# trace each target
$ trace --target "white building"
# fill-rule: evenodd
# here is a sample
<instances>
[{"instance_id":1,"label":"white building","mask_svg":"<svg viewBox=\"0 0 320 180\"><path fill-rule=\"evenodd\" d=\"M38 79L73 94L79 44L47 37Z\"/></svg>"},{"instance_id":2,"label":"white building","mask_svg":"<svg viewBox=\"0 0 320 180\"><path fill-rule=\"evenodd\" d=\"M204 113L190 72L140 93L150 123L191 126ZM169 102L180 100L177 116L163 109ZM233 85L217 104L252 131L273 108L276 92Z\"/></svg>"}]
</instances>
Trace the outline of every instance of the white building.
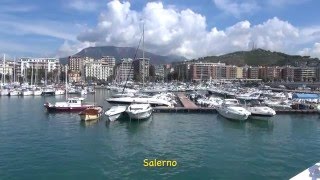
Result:
<instances>
[{"instance_id":1,"label":"white building","mask_svg":"<svg viewBox=\"0 0 320 180\"><path fill-rule=\"evenodd\" d=\"M100 80L104 80L107 81L112 74L112 70L107 63L106 63L99 61L94 61L96 62L92 62L86 63L84 68L85 70L85 76L87 79L92 77L96 78Z\"/></svg>"},{"instance_id":2,"label":"white building","mask_svg":"<svg viewBox=\"0 0 320 180\"><path fill-rule=\"evenodd\" d=\"M4 65L3 62L0 61L0 74L2 75L3 74L12 76L10 75L13 75L13 66L11 66L6 62Z\"/></svg>"}]
</instances>

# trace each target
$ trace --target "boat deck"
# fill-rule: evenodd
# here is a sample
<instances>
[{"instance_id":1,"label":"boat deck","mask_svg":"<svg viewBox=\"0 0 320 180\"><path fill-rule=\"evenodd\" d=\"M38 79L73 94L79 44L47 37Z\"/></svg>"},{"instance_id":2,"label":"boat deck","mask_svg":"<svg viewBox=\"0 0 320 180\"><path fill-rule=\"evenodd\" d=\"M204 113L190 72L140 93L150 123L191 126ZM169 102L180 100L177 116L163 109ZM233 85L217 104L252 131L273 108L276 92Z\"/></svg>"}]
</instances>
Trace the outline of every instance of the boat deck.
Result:
<instances>
[{"instance_id":1,"label":"boat deck","mask_svg":"<svg viewBox=\"0 0 320 180\"><path fill-rule=\"evenodd\" d=\"M191 109L198 109L198 106L193 103L195 102L193 102L188 98L186 97L184 93L178 93L177 96L179 99L184 108Z\"/></svg>"},{"instance_id":2,"label":"boat deck","mask_svg":"<svg viewBox=\"0 0 320 180\"><path fill-rule=\"evenodd\" d=\"M320 178L320 162L318 163L317 163L311 167L310 167L307 169L298 174L290 179L291 180L308 180L308 179L312 180Z\"/></svg>"}]
</instances>

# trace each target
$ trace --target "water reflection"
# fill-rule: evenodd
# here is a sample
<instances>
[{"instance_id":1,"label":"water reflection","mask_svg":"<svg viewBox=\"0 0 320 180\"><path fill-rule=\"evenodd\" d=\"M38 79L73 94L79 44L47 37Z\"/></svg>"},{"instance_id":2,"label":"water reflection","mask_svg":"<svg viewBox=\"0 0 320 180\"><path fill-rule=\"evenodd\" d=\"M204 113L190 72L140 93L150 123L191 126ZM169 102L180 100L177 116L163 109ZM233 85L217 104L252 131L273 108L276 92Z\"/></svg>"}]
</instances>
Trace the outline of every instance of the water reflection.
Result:
<instances>
[{"instance_id":1,"label":"water reflection","mask_svg":"<svg viewBox=\"0 0 320 180\"><path fill-rule=\"evenodd\" d=\"M96 124L100 121L100 119L96 119L96 120L85 121L81 120L80 123L81 126L84 127L92 126Z\"/></svg>"},{"instance_id":2,"label":"water reflection","mask_svg":"<svg viewBox=\"0 0 320 180\"><path fill-rule=\"evenodd\" d=\"M272 119L268 120L261 120L249 119L250 120L247 120L248 125L249 123L249 127L253 127L262 129L273 130L274 126L274 121Z\"/></svg>"}]
</instances>

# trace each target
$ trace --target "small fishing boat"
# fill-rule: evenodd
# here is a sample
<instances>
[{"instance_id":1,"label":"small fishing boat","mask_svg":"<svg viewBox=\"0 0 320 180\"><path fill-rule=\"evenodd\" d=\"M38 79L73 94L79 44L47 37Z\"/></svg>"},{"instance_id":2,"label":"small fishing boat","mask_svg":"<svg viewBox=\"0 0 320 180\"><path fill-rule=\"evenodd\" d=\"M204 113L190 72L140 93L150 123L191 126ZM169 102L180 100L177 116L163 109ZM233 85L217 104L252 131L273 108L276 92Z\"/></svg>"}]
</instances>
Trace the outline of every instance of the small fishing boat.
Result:
<instances>
[{"instance_id":1,"label":"small fishing boat","mask_svg":"<svg viewBox=\"0 0 320 180\"><path fill-rule=\"evenodd\" d=\"M110 121L114 121L118 119L122 114L122 113L126 111L127 107L128 106L112 106L109 110L105 112L105 114L108 118Z\"/></svg>"},{"instance_id":2,"label":"small fishing boat","mask_svg":"<svg viewBox=\"0 0 320 180\"><path fill-rule=\"evenodd\" d=\"M84 121L95 120L101 117L101 116L103 112L103 110L101 106L96 106L94 107L90 107L79 113L80 119Z\"/></svg>"}]
</instances>

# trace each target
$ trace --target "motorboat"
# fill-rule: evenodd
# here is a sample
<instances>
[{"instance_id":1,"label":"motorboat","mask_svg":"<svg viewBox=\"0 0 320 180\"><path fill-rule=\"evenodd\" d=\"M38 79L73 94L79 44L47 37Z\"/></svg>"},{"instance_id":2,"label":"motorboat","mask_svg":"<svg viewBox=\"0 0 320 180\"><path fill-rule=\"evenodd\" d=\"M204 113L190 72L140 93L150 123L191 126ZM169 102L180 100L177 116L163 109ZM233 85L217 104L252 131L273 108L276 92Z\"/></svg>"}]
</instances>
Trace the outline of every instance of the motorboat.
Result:
<instances>
[{"instance_id":1,"label":"motorboat","mask_svg":"<svg viewBox=\"0 0 320 180\"><path fill-rule=\"evenodd\" d=\"M64 95L65 94L65 90L61 89L56 89L55 91L55 95Z\"/></svg>"},{"instance_id":2,"label":"motorboat","mask_svg":"<svg viewBox=\"0 0 320 180\"><path fill-rule=\"evenodd\" d=\"M49 112L77 112L82 111L90 107L94 107L94 104L88 103L84 103L84 98L80 97L74 97L72 98L68 98L67 101L58 102L54 103L50 103L48 102L44 104L44 107L48 109L46 110Z\"/></svg>"},{"instance_id":3,"label":"motorboat","mask_svg":"<svg viewBox=\"0 0 320 180\"><path fill-rule=\"evenodd\" d=\"M22 95L25 96L32 96L33 95L33 91L29 89L26 89L22 91Z\"/></svg>"},{"instance_id":4,"label":"motorboat","mask_svg":"<svg viewBox=\"0 0 320 180\"><path fill-rule=\"evenodd\" d=\"M13 90L15 89L11 90L9 93L9 96L17 96L21 95L21 92L18 90Z\"/></svg>"},{"instance_id":5,"label":"motorboat","mask_svg":"<svg viewBox=\"0 0 320 180\"><path fill-rule=\"evenodd\" d=\"M229 119L243 121L248 119L249 115L251 115L251 113L247 110L245 108L241 107L239 101L236 99L225 99L222 104L221 106L217 107L217 110L220 115L224 117Z\"/></svg>"},{"instance_id":6,"label":"motorboat","mask_svg":"<svg viewBox=\"0 0 320 180\"><path fill-rule=\"evenodd\" d=\"M269 107L265 106L249 106L245 108L251 113L251 114L249 118L251 119L264 120L268 120L272 118L272 117L276 115L276 114L275 110Z\"/></svg>"},{"instance_id":7,"label":"motorboat","mask_svg":"<svg viewBox=\"0 0 320 180\"><path fill-rule=\"evenodd\" d=\"M126 111L127 107L128 106L112 106L109 110L105 112L105 114L108 118L110 121L114 121L118 119L122 114L123 113Z\"/></svg>"},{"instance_id":8,"label":"motorboat","mask_svg":"<svg viewBox=\"0 0 320 180\"><path fill-rule=\"evenodd\" d=\"M42 95L55 95L55 90L52 88L45 88L42 93Z\"/></svg>"},{"instance_id":9,"label":"motorboat","mask_svg":"<svg viewBox=\"0 0 320 180\"><path fill-rule=\"evenodd\" d=\"M153 110L150 104L138 104L134 103L136 104L132 104L127 108L126 112L130 118L130 119L137 120L146 119L150 117L153 111Z\"/></svg>"},{"instance_id":10,"label":"motorboat","mask_svg":"<svg viewBox=\"0 0 320 180\"><path fill-rule=\"evenodd\" d=\"M87 108L79 113L80 119L84 121L95 120L101 117L101 116L103 112L103 110L101 106L93 106L95 107L91 107Z\"/></svg>"},{"instance_id":11,"label":"motorboat","mask_svg":"<svg viewBox=\"0 0 320 180\"><path fill-rule=\"evenodd\" d=\"M41 96L42 94L42 90L41 90L37 89L39 90L34 90L33 93L34 96Z\"/></svg>"},{"instance_id":12,"label":"motorboat","mask_svg":"<svg viewBox=\"0 0 320 180\"><path fill-rule=\"evenodd\" d=\"M319 114L320 112L320 104L316 106L316 109Z\"/></svg>"},{"instance_id":13,"label":"motorboat","mask_svg":"<svg viewBox=\"0 0 320 180\"><path fill-rule=\"evenodd\" d=\"M3 96L8 96L9 94L9 90L7 89L3 89L0 91L0 95Z\"/></svg>"}]
</instances>

